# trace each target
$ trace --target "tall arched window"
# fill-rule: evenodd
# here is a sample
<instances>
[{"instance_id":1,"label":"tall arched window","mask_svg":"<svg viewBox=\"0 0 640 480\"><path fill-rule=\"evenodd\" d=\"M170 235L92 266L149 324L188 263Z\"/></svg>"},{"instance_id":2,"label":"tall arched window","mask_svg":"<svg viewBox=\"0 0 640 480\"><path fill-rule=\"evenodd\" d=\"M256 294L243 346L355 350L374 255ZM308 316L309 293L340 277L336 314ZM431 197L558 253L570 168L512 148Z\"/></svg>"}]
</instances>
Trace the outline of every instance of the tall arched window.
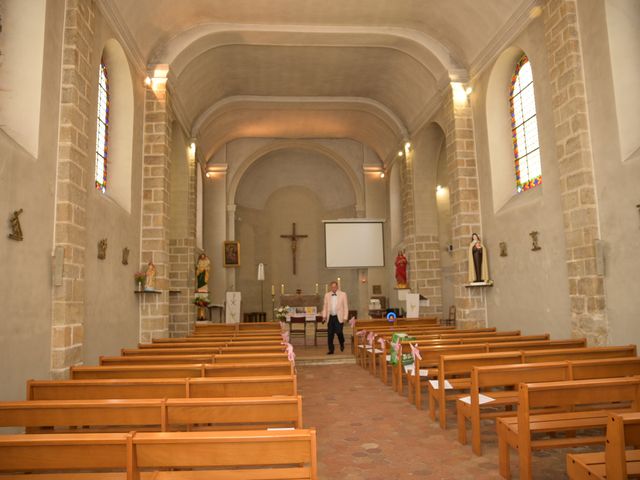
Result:
<instances>
[{"instance_id":1,"label":"tall arched window","mask_svg":"<svg viewBox=\"0 0 640 480\"><path fill-rule=\"evenodd\" d=\"M517 191L521 192L540 185L542 181L541 163L539 145L534 89L531 65L526 55L522 55L518 62L512 77L510 96L510 105L513 148L515 160L516 181Z\"/></svg>"},{"instance_id":2,"label":"tall arched window","mask_svg":"<svg viewBox=\"0 0 640 480\"><path fill-rule=\"evenodd\" d=\"M95 183L96 189L100 190L102 193L106 193L107 181L107 167L108 145L109 123L109 84L106 65L102 59L100 66L99 73L98 91L97 114L96 141Z\"/></svg>"}]
</instances>

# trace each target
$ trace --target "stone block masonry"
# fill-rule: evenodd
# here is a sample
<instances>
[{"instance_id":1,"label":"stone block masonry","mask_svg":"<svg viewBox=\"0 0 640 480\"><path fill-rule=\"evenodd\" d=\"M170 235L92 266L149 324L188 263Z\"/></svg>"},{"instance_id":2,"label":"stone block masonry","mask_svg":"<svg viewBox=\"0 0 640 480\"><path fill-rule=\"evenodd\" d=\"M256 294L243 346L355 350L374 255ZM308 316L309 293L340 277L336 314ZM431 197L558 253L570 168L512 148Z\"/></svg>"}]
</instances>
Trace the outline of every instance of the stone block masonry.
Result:
<instances>
[{"instance_id":1,"label":"stone block masonry","mask_svg":"<svg viewBox=\"0 0 640 480\"><path fill-rule=\"evenodd\" d=\"M482 237L477 167L472 114L468 101L462 102L455 101L450 89L446 96L441 114L446 141L447 168L449 183L451 214L452 242L453 247L452 260L454 299L457 311L457 324L459 328L473 328L485 326L487 321L486 303L483 289L478 287L470 288L464 287L468 282L468 250L472 233L477 233Z\"/></svg>"},{"instance_id":2,"label":"stone block masonry","mask_svg":"<svg viewBox=\"0 0 640 480\"><path fill-rule=\"evenodd\" d=\"M88 177L92 171L93 152L89 136L95 117L94 105L88 101L91 96L92 39L95 27L95 6L92 0L67 0L63 38L63 55L61 87L60 119L58 145L54 238L54 247L63 247L63 285L53 287L52 310L51 359L51 377L55 379L68 378L71 366L81 363L84 338L85 300L86 211Z\"/></svg>"},{"instance_id":3,"label":"stone block masonry","mask_svg":"<svg viewBox=\"0 0 640 480\"><path fill-rule=\"evenodd\" d=\"M577 4L575 0L545 0L543 8L543 17L551 86L556 145L556 160L559 166L570 297L572 336L577 337L586 337L591 345L603 345L608 343L609 329L605 310L604 277L597 274L595 241L601 237L595 191L595 182L588 112L578 20Z\"/></svg>"},{"instance_id":4,"label":"stone block masonry","mask_svg":"<svg viewBox=\"0 0 640 480\"><path fill-rule=\"evenodd\" d=\"M142 185L143 190L142 207L141 252L141 270L145 270L150 260L157 268L156 287L161 293L157 294L147 293L141 295L140 306L140 341L146 343L157 337L165 337L169 335L169 323L170 311L169 304L170 272L169 230L170 186L170 146L172 119L168 95L163 86L147 87L145 94L143 174Z\"/></svg>"}]
</instances>

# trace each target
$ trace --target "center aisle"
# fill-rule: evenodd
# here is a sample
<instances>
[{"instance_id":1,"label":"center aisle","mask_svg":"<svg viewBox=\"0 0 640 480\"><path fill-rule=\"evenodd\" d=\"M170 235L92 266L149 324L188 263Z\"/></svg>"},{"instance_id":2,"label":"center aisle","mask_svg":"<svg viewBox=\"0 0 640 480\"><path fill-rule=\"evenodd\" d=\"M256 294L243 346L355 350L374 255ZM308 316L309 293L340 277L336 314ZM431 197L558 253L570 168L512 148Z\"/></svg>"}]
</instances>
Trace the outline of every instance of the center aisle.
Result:
<instances>
[{"instance_id":1,"label":"center aisle","mask_svg":"<svg viewBox=\"0 0 640 480\"><path fill-rule=\"evenodd\" d=\"M499 479L495 452L491 452L489 457L473 457L470 450L455 443L455 430L442 431L437 424L430 421L425 411L421 412L361 368L355 365L338 365L321 366L298 366L299 393L303 396L303 424L316 427L318 435L318 464L320 480L384 480L409 478L486 479Z\"/></svg>"},{"instance_id":2,"label":"center aisle","mask_svg":"<svg viewBox=\"0 0 640 480\"><path fill-rule=\"evenodd\" d=\"M414 478L443 479L500 479L497 462L497 446L495 440L488 444L485 455L481 457L474 456L469 448L457 443L455 429L441 430L437 423L429 420L427 412L418 410L360 367L352 364L297 366L299 391L303 396L303 420L305 425L316 427L318 434L318 464L320 480L382 480ZM564 454L537 460L536 478L558 478L558 472L564 472Z\"/></svg>"}]
</instances>

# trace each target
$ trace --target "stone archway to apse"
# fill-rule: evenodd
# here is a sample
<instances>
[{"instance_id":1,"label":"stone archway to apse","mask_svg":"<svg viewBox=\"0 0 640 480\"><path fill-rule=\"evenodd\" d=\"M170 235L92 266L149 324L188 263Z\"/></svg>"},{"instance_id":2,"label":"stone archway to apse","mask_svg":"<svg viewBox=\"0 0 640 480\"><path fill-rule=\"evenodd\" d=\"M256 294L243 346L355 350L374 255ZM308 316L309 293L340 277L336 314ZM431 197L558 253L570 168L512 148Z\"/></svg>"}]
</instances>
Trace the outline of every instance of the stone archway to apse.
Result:
<instances>
[{"instance_id":1,"label":"stone archway to apse","mask_svg":"<svg viewBox=\"0 0 640 480\"><path fill-rule=\"evenodd\" d=\"M313 293L317 282L321 294L325 283L338 276L357 295L357 272L350 270L338 271L325 269L322 219L357 217L363 196L361 181L355 173L352 163L333 150L321 145L312 145L295 142L280 142L265 148L245 160L230 183L229 204L235 205L235 237L242 245L243 268L237 269L235 283L243 292L243 311L271 310L271 285L275 285L276 303L279 302L280 288L284 283L287 294L299 289L306 293ZM291 222L296 222L297 232L309 235L299 242L296 250L297 274L293 276L291 244L279 235L291 233ZM255 267L260 261L266 264L264 286L257 281Z\"/></svg>"}]
</instances>

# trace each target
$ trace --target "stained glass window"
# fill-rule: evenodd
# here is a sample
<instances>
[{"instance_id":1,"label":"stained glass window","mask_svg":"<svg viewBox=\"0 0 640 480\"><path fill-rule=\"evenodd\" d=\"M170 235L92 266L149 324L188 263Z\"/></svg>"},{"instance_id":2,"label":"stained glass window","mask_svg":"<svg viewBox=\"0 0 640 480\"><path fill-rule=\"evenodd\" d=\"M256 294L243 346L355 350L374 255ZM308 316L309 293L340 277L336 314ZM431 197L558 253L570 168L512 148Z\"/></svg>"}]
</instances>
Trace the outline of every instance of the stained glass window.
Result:
<instances>
[{"instance_id":1,"label":"stained glass window","mask_svg":"<svg viewBox=\"0 0 640 480\"><path fill-rule=\"evenodd\" d=\"M96 139L95 185L97 189L104 193L106 192L107 182L108 131L109 123L109 89L107 69L105 63L101 62L100 66L98 88L97 116Z\"/></svg>"},{"instance_id":2,"label":"stained glass window","mask_svg":"<svg viewBox=\"0 0 640 480\"><path fill-rule=\"evenodd\" d=\"M512 77L510 93L510 106L513 148L515 160L516 180L517 191L521 192L542 184L541 160L540 155L534 89L531 65L525 54L520 59Z\"/></svg>"}]
</instances>

